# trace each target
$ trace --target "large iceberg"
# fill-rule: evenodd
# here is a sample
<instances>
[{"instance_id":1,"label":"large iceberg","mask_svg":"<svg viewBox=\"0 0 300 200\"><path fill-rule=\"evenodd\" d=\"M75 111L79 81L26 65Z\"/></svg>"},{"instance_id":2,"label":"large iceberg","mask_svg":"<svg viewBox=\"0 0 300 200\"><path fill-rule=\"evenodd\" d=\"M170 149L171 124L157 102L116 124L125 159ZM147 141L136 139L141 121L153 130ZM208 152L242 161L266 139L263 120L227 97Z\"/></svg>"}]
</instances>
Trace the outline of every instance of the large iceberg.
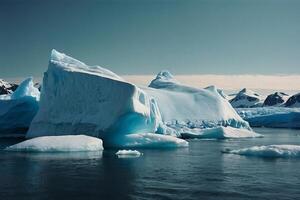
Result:
<instances>
[{"instance_id":1,"label":"large iceberg","mask_svg":"<svg viewBox=\"0 0 300 200\"><path fill-rule=\"evenodd\" d=\"M95 151L99 151L103 150L102 140L98 138L88 136L84 135L67 135L65 136L47 136L39 137L27 140L23 142L7 147L5 150L10 151L37 152L62 152Z\"/></svg>"},{"instance_id":2,"label":"large iceberg","mask_svg":"<svg viewBox=\"0 0 300 200\"><path fill-rule=\"evenodd\" d=\"M31 122L33 118L37 112L39 107L38 104L40 94L38 90L33 85L32 78L28 78L21 83L17 89L11 94L4 95L0 95L0 130L1 136L17 136L22 135L24 136L29 127Z\"/></svg>"},{"instance_id":3,"label":"large iceberg","mask_svg":"<svg viewBox=\"0 0 300 200\"><path fill-rule=\"evenodd\" d=\"M249 122L251 126L256 127L263 127L284 128L300 128L300 108L275 107L260 107L258 108L240 108L236 109L240 116L245 120Z\"/></svg>"},{"instance_id":4,"label":"large iceberg","mask_svg":"<svg viewBox=\"0 0 300 200\"><path fill-rule=\"evenodd\" d=\"M171 148L184 147L188 147L188 142L182 139L167 135L158 134L152 133L137 133L133 134L130 134L122 136L116 137L107 138L106 141L108 141L109 145L114 147L135 148Z\"/></svg>"},{"instance_id":5,"label":"large iceberg","mask_svg":"<svg viewBox=\"0 0 300 200\"><path fill-rule=\"evenodd\" d=\"M300 146L298 145L267 145L265 146L254 146L249 148L245 148L237 150L226 150L222 153L238 154L238 155L251 156L269 158L300 158Z\"/></svg>"},{"instance_id":6,"label":"large iceberg","mask_svg":"<svg viewBox=\"0 0 300 200\"><path fill-rule=\"evenodd\" d=\"M54 135L75 135L82 134L102 138L105 146L122 147L175 147L188 145L187 141L167 135L180 137L186 131L225 126L251 131L249 124L240 117L225 98L223 92L213 86L203 89L189 87L181 84L167 71L161 72L149 87L139 87L126 81L109 70L96 66L89 66L71 57L53 50L51 54L48 70L44 74L39 110L33 121L27 134L27 138Z\"/></svg>"},{"instance_id":7,"label":"large iceberg","mask_svg":"<svg viewBox=\"0 0 300 200\"><path fill-rule=\"evenodd\" d=\"M96 66L89 66L77 60L66 55L53 50L51 56L47 72L44 74L40 104L40 108L31 125L27 134L27 138L50 135L55 135L84 134L101 138L105 139L138 132L156 132L161 123L161 118L156 101L135 85L124 80L120 77L109 70Z\"/></svg>"},{"instance_id":8,"label":"large iceberg","mask_svg":"<svg viewBox=\"0 0 300 200\"><path fill-rule=\"evenodd\" d=\"M158 105L165 127L162 131L164 134L175 135L179 137L183 134L193 132L193 133L197 132L202 133L202 129L221 127L229 127L243 129L251 131L248 123L246 122L239 116L226 99L223 92L214 86L211 86L204 89L190 87L180 83L167 71L162 71L157 76L150 84L149 87L143 87L144 91L155 99ZM221 135L224 129L215 129L221 131Z\"/></svg>"}]
</instances>

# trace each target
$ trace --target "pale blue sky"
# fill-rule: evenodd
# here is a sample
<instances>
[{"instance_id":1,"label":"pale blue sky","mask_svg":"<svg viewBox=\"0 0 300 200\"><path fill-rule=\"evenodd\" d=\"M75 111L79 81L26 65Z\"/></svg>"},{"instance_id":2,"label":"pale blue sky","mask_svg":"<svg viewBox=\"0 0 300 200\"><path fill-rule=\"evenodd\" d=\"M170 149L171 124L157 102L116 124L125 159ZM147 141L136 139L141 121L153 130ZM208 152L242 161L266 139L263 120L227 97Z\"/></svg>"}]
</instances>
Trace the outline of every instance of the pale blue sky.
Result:
<instances>
[{"instance_id":1,"label":"pale blue sky","mask_svg":"<svg viewBox=\"0 0 300 200\"><path fill-rule=\"evenodd\" d=\"M180 1L166 0L95 1L89 0L82 1L60 0L45 1L33 0L0 0L0 77L22 77L31 75L41 77L42 73L46 70L51 49L54 48L92 65L100 65L120 74L155 74L162 69L168 69L175 74L300 74L300 1L294 0L184 0Z\"/></svg>"}]
</instances>

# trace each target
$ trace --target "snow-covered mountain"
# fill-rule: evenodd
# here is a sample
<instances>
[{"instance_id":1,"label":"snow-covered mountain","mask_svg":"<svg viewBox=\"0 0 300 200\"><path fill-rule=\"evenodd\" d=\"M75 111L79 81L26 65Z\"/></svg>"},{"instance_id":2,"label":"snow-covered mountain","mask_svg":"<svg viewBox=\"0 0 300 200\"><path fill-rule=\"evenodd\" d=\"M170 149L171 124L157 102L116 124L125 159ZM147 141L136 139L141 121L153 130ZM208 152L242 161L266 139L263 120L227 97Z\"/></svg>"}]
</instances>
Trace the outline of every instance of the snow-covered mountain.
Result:
<instances>
[{"instance_id":1,"label":"snow-covered mountain","mask_svg":"<svg viewBox=\"0 0 300 200\"><path fill-rule=\"evenodd\" d=\"M292 96L286 101L285 106L288 107L300 107L300 93L298 93Z\"/></svg>"},{"instance_id":2,"label":"snow-covered mountain","mask_svg":"<svg viewBox=\"0 0 300 200\"><path fill-rule=\"evenodd\" d=\"M44 75L39 110L33 121L27 134L27 138L50 135L58 135L83 134L102 138L105 146L127 146L134 147L135 143L139 147L144 146L186 146L187 142L177 138L164 136L164 134L178 136L184 132L197 132L201 129L223 126L229 126L251 131L248 123L241 119L229 103L223 98L215 87L210 87L206 89L197 89L180 84L171 74L165 71L160 73L151 83L149 87L139 87L126 81L109 70L96 66L89 66L71 57L53 50L51 56L47 72ZM222 133L227 132L222 129ZM156 133L161 135L152 135ZM250 135L241 135L246 137Z\"/></svg>"},{"instance_id":3,"label":"snow-covered mountain","mask_svg":"<svg viewBox=\"0 0 300 200\"><path fill-rule=\"evenodd\" d=\"M38 109L39 93L38 89L33 86L32 78L27 78L29 79L24 80L12 94L0 95L0 130L1 136L24 135L29 127L30 124Z\"/></svg>"},{"instance_id":4,"label":"snow-covered mountain","mask_svg":"<svg viewBox=\"0 0 300 200\"><path fill-rule=\"evenodd\" d=\"M6 94L10 94L17 89L18 85L13 83L9 83L1 79L0 80L0 95Z\"/></svg>"},{"instance_id":5,"label":"snow-covered mountain","mask_svg":"<svg viewBox=\"0 0 300 200\"><path fill-rule=\"evenodd\" d=\"M238 92L237 94L234 98L230 100L231 105L235 108L242 108L257 107L262 106L263 102L262 97L258 94L254 92L251 90L245 88Z\"/></svg>"},{"instance_id":6,"label":"snow-covered mountain","mask_svg":"<svg viewBox=\"0 0 300 200\"><path fill-rule=\"evenodd\" d=\"M279 106L285 103L287 100L289 96L288 94L281 92L275 92L275 93L268 95L266 99L264 101L263 106Z\"/></svg>"}]
</instances>

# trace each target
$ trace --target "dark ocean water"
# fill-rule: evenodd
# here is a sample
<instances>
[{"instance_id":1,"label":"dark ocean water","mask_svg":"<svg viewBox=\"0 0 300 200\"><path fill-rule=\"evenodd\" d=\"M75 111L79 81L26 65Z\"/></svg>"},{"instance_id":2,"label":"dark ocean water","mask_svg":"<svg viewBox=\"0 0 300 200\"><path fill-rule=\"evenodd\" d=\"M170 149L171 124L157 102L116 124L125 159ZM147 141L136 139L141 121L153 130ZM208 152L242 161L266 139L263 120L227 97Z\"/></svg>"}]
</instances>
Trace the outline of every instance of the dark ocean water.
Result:
<instances>
[{"instance_id":1,"label":"dark ocean water","mask_svg":"<svg viewBox=\"0 0 300 200\"><path fill-rule=\"evenodd\" d=\"M286 159L267 159L219 153L226 148L234 149L248 147L255 145L280 144L295 144L300 145L300 130L278 129L259 129L255 130L265 135L264 138L232 140L191 140L189 148L161 150L152 150L148 149L142 150L143 156L136 158L117 158L115 154L116 150L106 150L102 153L97 152L83 153L15 153L0 151L0 200L21 199L40 199L96 199L100 200L131 199L223 199L300 199L300 158ZM0 139L0 149L20 141L16 139Z\"/></svg>"}]
</instances>

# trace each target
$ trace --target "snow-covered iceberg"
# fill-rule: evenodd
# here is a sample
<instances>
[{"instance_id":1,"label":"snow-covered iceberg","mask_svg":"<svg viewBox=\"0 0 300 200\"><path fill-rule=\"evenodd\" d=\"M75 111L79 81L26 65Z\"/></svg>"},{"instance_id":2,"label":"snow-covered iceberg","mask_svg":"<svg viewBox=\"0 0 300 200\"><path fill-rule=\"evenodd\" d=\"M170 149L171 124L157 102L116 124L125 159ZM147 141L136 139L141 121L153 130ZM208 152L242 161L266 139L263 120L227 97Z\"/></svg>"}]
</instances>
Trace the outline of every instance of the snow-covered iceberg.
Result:
<instances>
[{"instance_id":1,"label":"snow-covered iceberg","mask_svg":"<svg viewBox=\"0 0 300 200\"><path fill-rule=\"evenodd\" d=\"M300 145L269 145L265 146L254 146L249 148L245 148L237 150L226 150L222 153L238 154L238 155L251 156L269 158L300 158Z\"/></svg>"},{"instance_id":2,"label":"snow-covered iceberg","mask_svg":"<svg viewBox=\"0 0 300 200\"><path fill-rule=\"evenodd\" d=\"M149 87L143 87L142 89L156 100L165 126L163 130L161 130L164 134L175 135L180 137L182 133L192 132L202 134L202 129L225 126L252 131L248 123L243 120L236 112L225 98L224 93L220 90L213 86L208 87L204 89L190 87L180 83L167 71L162 71L157 76L150 84ZM220 134L224 133L223 129L221 128L215 130L221 130Z\"/></svg>"},{"instance_id":3,"label":"snow-covered iceberg","mask_svg":"<svg viewBox=\"0 0 300 200\"><path fill-rule=\"evenodd\" d=\"M51 54L48 70L44 74L39 110L33 121L27 134L27 138L54 135L74 135L83 134L100 138L104 140L104 146L111 147L148 147L155 148L188 146L186 141L166 135L181 137L181 133L191 129L200 129L224 126L243 129L251 131L249 124L240 117L225 98L223 92L213 86L203 89L189 87L181 84L167 71L163 71L152 82L149 87L139 87L126 81L109 70L96 66L89 66L71 57L53 50Z\"/></svg>"},{"instance_id":4,"label":"snow-covered iceberg","mask_svg":"<svg viewBox=\"0 0 300 200\"><path fill-rule=\"evenodd\" d=\"M25 135L25 133L28 129L31 122L33 118L37 112L39 107L38 104L40 94L38 90L33 85L32 77L24 80L12 94L4 95L0 95L0 130L1 136L8 136Z\"/></svg>"},{"instance_id":5,"label":"snow-covered iceberg","mask_svg":"<svg viewBox=\"0 0 300 200\"><path fill-rule=\"evenodd\" d=\"M31 125L27 134L27 138L50 135L55 135L84 134L105 139L115 136L141 132L156 132L161 123L161 118L156 101L135 85L124 80L120 77L109 70L96 66L89 66L77 60L66 55L53 50L51 56L47 72L44 74L40 104L40 108Z\"/></svg>"},{"instance_id":6,"label":"snow-covered iceberg","mask_svg":"<svg viewBox=\"0 0 300 200\"><path fill-rule=\"evenodd\" d=\"M182 138L187 139L195 139L193 138L202 139L222 139L241 138L246 138L263 137L262 135L246 129L240 129L229 127L225 127L221 126L219 127L203 129L194 129L181 133Z\"/></svg>"},{"instance_id":7,"label":"snow-covered iceberg","mask_svg":"<svg viewBox=\"0 0 300 200\"><path fill-rule=\"evenodd\" d=\"M231 105L235 108L245 108L262 106L263 102L263 101L260 95L256 93L251 90L245 88L241 90L234 98L230 100Z\"/></svg>"},{"instance_id":8,"label":"snow-covered iceberg","mask_svg":"<svg viewBox=\"0 0 300 200\"><path fill-rule=\"evenodd\" d=\"M300 128L300 108L296 108L276 107L261 107L257 108L240 108L236 109L240 116L245 120L249 122L251 126L256 127L263 127L284 128Z\"/></svg>"},{"instance_id":9,"label":"snow-covered iceberg","mask_svg":"<svg viewBox=\"0 0 300 200\"><path fill-rule=\"evenodd\" d=\"M49 136L39 137L27 140L17 144L8 147L4 150L11 151L15 151L36 152L67 152L90 151L99 151L103 150L102 140L98 138L82 135L67 135L65 136Z\"/></svg>"}]
</instances>

